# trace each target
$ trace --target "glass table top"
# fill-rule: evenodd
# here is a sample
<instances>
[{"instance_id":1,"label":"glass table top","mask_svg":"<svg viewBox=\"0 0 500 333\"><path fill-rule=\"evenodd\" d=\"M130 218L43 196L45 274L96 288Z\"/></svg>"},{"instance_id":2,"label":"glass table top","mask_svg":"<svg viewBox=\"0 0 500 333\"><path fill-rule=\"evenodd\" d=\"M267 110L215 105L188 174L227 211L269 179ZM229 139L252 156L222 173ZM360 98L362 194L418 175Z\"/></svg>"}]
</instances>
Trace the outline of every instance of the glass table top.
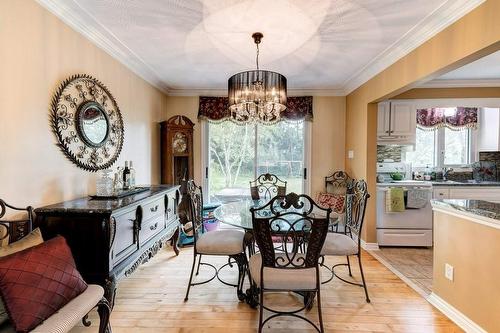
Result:
<instances>
[{"instance_id":1,"label":"glass table top","mask_svg":"<svg viewBox=\"0 0 500 333\"><path fill-rule=\"evenodd\" d=\"M252 215L249 208L257 208L265 205L269 201L263 200L255 200L247 199L239 201L223 204L214 210L214 217L223 223L247 230L253 230L252 221ZM287 217L288 223L283 221L281 224L278 220L272 224L279 223L282 227L280 230L286 231L290 227L290 223L294 219L300 219L300 215L288 215ZM271 213L269 209L264 209L257 212L256 213L264 217L270 215ZM294 225L294 229L299 230L303 227L299 225ZM298 212L298 210L291 208L286 211L292 211Z\"/></svg>"}]
</instances>

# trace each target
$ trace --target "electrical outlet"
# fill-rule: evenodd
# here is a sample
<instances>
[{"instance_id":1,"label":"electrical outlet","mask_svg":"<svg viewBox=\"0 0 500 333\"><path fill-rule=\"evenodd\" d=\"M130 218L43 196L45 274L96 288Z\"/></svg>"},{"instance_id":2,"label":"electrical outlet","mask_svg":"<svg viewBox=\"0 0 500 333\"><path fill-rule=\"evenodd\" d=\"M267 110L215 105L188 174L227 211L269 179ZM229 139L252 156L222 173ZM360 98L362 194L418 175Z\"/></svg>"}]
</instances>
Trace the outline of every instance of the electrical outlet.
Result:
<instances>
[{"instance_id":1,"label":"electrical outlet","mask_svg":"<svg viewBox=\"0 0 500 333\"><path fill-rule=\"evenodd\" d=\"M454 275L454 267L447 263L445 265L445 276L448 280L453 281Z\"/></svg>"},{"instance_id":2,"label":"electrical outlet","mask_svg":"<svg viewBox=\"0 0 500 333\"><path fill-rule=\"evenodd\" d=\"M353 150L349 150L348 153L348 157L349 159L353 159L354 157L354 151Z\"/></svg>"}]
</instances>

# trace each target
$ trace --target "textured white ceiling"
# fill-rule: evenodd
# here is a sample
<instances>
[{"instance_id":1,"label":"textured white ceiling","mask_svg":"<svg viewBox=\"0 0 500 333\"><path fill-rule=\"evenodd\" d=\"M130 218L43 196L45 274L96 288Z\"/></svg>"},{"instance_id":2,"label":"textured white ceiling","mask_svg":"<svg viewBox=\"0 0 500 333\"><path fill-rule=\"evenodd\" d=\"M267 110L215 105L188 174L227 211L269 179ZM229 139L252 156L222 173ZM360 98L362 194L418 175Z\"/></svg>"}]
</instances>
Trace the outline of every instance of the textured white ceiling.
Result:
<instances>
[{"instance_id":1,"label":"textured white ceiling","mask_svg":"<svg viewBox=\"0 0 500 333\"><path fill-rule=\"evenodd\" d=\"M237 72L255 67L255 47L250 36L255 31L263 31L264 37L261 46L260 68L279 72L287 76L289 88L312 89L338 89L343 87L347 81L444 3L454 1L436 0L329 0L131 0L52 0L62 6L68 6L75 16L84 14L96 20L103 34L112 35L131 53L141 60L169 89L225 89L228 77Z\"/></svg>"},{"instance_id":2,"label":"textured white ceiling","mask_svg":"<svg viewBox=\"0 0 500 333\"><path fill-rule=\"evenodd\" d=\"M500 79L500 51L498 51L480 59L448 73L438 78L438 79L443 80L481 80Z\"/></svg>"}]
</instances>

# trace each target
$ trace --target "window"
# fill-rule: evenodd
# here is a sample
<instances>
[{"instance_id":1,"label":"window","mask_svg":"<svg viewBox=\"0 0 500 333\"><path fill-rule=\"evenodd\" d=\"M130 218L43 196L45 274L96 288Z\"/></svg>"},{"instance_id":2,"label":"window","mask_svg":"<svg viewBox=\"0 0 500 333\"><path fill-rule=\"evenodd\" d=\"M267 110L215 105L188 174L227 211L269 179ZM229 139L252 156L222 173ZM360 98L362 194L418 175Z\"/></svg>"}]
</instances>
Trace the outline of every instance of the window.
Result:
<instances>
[{"instance_id":1,"label":"window","mask_svg":"<svg viewBox=\"0 0 500 333\"><path fill-rule=\"evenodd\" d=\"M469 158L470 154L470 145L469 141L470 135L470 130L455 131L448 128L445 128L441 130L444 137L444 148L442 149L443 161L443 165L462 165L469 164L470 160Z\"/></svg>"},{"instance_id":2,"label":"window","mask_svg":"<svg viewBox=\"0 0 500 333\"><path fill-rule=\"evenodd\" d=\"M416 143L414 151L407 151L405 155L405 161L412 164L413 167L420 168L429 166L432 167L458 166L469 164L473 162L472 146L473 130L468 129L457 131L446 128L442 128L435 130L425 130L418 128L416 130Z\"/></svg>"},{"instance_id":3,"label":"window","mask_svg":"<svg viewBox=\"0 0 500 333\"><path fill-rule=\"evenodd\" d=\"M433 167L436 163L436 146L435 148L436 138L435 131L427 131L417 128L416 131L416 141L415 150L406 152L406 163L412 163L412 167L425 167L428 165Z\"/></svg>"},{"instance_id":4,"label":"window","mask_svg":"<svg viewBox=\"0 0 500 333\"><path fill-rule=\"evenodd\" d=\"M287 192L304 193L304 181L306 129L306 122L295 123L283 121L273 125L249 124L240 125L227 121L220 123L207 123L206 127L207 131L206 149L207 155L206 176L208 176L206 184L206 198L211 201L230 201L249 196L249 181L253 180L259 175L267 172L275 174L287 182Z\"/></svg>"}]
</instances>

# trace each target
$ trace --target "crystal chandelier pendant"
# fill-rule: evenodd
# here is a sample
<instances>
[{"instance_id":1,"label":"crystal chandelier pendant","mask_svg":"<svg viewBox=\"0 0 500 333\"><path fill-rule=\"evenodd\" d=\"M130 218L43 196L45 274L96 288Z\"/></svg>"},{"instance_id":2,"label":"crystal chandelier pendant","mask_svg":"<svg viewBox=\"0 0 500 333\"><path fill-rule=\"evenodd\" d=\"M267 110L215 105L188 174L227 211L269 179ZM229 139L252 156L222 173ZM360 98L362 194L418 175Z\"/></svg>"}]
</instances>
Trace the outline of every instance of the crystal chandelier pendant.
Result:
<instances>
[{"instance_id":1,"label":"crystal chandelier pendant","mask_svg":"<svg viewBox=\"0 0 500 333\"><path fill-rule=\"evenodd\" d=\"M256 64L257 69L238 73L229 78L228 83L229 108L233 119L237 122L257 122L269 124L275 123L279 121L281 117L281 113L286 109L287 91L287 82L285 77L278 73L259 69L258 56L259 58L259 45L263 37L262 33L256 32L252 36L257 47Z\"/></svg>"}]
</instances>

